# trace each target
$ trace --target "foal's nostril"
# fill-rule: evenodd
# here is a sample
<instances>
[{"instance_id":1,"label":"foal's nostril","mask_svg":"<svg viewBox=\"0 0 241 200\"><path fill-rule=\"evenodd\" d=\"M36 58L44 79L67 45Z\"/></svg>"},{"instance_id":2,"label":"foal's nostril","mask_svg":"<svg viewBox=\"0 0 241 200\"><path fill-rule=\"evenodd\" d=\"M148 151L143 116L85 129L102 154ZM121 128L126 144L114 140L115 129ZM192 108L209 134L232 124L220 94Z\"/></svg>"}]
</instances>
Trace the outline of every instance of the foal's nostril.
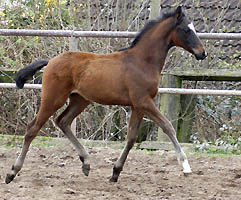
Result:
<instances>
[{"instance_id":1,"label":"foal's nostril","mask_svg":"<svg viewBox=\"0 0 241 200\"><path fill-rule=\"evenodd\" d=\"M207 57L208 55L208 54L205 50L202 55L204 56L202 57Z\"/></svg>"},{"instance_id":2,"label":"foal's nostril","mask_svg":"<svg viewBox=\"0 0 241 200\"><path fill-rule=\"evenodd\" d=\"M196 54L195 55L196 59L199 60L204 60L208 55L206 51L202 51L202 53Z\"/></svg>"}]
</instances>

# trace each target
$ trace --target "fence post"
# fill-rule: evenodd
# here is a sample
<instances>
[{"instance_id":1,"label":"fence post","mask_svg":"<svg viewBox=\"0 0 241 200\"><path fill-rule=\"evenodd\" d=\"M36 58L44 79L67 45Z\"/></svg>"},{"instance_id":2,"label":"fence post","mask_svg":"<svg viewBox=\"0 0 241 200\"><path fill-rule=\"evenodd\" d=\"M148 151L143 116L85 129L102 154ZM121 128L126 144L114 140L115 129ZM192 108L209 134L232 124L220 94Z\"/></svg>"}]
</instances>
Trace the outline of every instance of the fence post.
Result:
<instances>
[{"instance_id":1,"label":"fence post","mask_svg":"<svg viewBox=\"0 0 241 200\"><path fill-rule=\"evenodd\" d=\"M75 37L70 37L69 40L69 50L72 51L77 51L78 49L78 39ZM71 129L73 133L74 134L76 135L77 134L76 127L76 118L75 118L72 123L71 125Z\"/></svg>"},{"instance_id":2,"label":"fence post","mask_svg":"<svg viewBox=\"0 0 241 200\"><path fill-rule=\"evenodd\" d=\"M177 94L161 94L160 99L160 110L171 122L176 131L178 127L178 122L180 110L181 108L181 104L180 99L181 101L181 95ZM179 77L172 75L164 74L162 75L161 86L163 88L180 88L182 83L181 79ZM168 137L163 133L162 129L159 128L158 131L158 141L169 141Z\"/></svg>"},{"instance_id":3,"label":"fence post","mask_svg":"<svg viewBox=\"0 0 241 200\"><path fill-rule=\"evenodd\" d=\"M180 116L178 122L177 133L177 137L180 143L181 142L189 142L190 140L190 134L192 129L193 121L195 115L196 95L183 95L185 94L181 95L181 101L180 99L181 105Z\"/></svg>"}]
</instances>

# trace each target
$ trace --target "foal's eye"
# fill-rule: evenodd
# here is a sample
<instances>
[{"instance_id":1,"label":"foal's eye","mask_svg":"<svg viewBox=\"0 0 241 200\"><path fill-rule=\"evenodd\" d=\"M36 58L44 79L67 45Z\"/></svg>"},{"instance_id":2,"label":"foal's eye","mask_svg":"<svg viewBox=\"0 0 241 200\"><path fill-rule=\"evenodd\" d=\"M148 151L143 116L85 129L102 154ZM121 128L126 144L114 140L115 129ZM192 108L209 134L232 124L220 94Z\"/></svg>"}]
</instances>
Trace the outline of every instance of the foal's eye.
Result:
<instances>
[{"instance_id":1,"label":"foal's eye","mask_svg":"<svg viewBox=\"0 0 241 200\"><path fill-rule=\"evenodd\" d=\"M183 29L185 33L188 33L192 30L188 27Z\"/></svg>"}]
</instances>

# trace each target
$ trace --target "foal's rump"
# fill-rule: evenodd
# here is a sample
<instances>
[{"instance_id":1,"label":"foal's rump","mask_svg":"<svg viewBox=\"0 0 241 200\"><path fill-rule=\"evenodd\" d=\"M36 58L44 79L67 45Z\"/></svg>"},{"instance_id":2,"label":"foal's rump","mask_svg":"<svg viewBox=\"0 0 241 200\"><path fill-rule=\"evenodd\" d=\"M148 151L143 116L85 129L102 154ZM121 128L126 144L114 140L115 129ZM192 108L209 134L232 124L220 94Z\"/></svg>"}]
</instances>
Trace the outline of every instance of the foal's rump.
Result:
<instances>
[{"instance_id":1,"label":"foal's rump","mask_svg":"<svg viewBox=\"0 0 241 200\"><path fill-rule=\"evenodd\" d=\"M16 74L15 77L16 86L21 89L25 86L24 85L27 81L27 80L31 79L34 74L41 69L46 66L51 68L55 68L52 70L57 70L54 72L60 71L60 68L58 70L56 67L57 64L59 67L63 66L63 64L68 64L66 65L70 66L72 62L72 64L76 64L77 59L79 61L87 59L85 58L93 57L94 54L89 53L71 52L66 52L68 53L63 53L49 60L39 60L32 63L19 70ZM60 72L60 74L58 75L64 74ZM67 70L69 69L64 69Z\"/></svg>"}]
</instances>

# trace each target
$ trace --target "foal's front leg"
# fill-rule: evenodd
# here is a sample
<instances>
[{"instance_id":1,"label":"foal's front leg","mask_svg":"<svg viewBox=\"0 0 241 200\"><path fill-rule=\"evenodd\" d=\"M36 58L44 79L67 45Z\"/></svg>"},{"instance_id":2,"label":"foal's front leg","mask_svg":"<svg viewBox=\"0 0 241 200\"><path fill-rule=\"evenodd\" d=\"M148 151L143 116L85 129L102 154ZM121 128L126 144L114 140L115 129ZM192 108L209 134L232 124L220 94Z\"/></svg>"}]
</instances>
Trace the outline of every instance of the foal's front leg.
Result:
<instances>
[{"instance_id":1,"label":"foal's front leg","mask_svg":"<svg viewBox=\"0 0 241 200\"><path fill-rule=\"evenodd\" d=\"M113 174L110 180L112 182L117 182L121 171L122 171L123 167L127 157L130 150L133 146L136 141L138 133L139 128L144 115L138 111L133 109L132 110L131 116L130 118L128 128L127 141L125 146L119 158L115 164L113 168Z\"/></svg>"},{"instance_id":2,"label":"foal's front leg","mask_svg":"<svg viewBox=\"0 0 241 200\"><path fill-rule=\"evenodd\" d=\"M154 99L148 98L144 100L143 100L141 104L139 105L138 105L140 110L156 123L163 131L169 138L173 144L176 152L178 161L181 166L182 164L184 174L187 174L192 172L189 164L188 161L186 154L183 152L179 143L176 136L176 132L171 123L166 117L161 114L159 110L156 106L153 100Z\"/></svg>"}]
</instances>

